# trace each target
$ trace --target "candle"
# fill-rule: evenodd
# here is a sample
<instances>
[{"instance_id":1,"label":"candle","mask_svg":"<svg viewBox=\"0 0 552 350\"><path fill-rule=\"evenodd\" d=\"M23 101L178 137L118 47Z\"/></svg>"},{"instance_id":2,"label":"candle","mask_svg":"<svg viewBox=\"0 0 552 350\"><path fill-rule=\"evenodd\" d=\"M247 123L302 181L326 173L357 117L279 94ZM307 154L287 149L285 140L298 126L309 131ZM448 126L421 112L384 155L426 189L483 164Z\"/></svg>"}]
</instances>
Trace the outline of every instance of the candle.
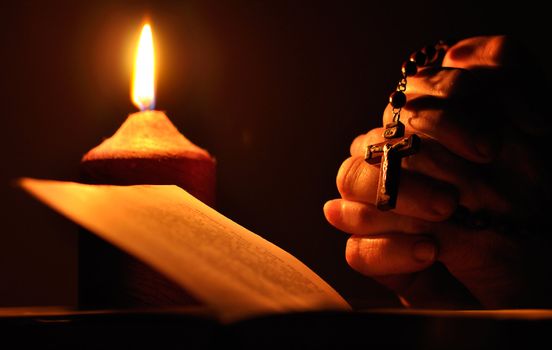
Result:
<instances>
[{"instance_id":1,"label":"candle","mask_svg":"<svg viewBox=\"0 0 552 350\"><path fill-rule=\"evenodd\" d=\"M180 186L205 203L213 207L215 200L215 161L207 151L195 145L182 135L163 112L153 110L155 101L154 56L151 28L147 23L143 28L138 47L132 85L132 101L141 111L130 115L115 134L87 153L82 160L82 175L90 182L126 185L137 184L174 184Z\"/></svg>"},{"instance_id":2,"label":"candle","mask_svg":"<svg viewBox=\"0 0 552 350\"><path fill-rule=\"evenodd\" d=\"M207 151L194 144L182 135L163 112L154 110L155 96L154 52L151 26L147 23L142 30L137 52L131 93L132 101L141 111L130 115L113 136L107 139L84 155L81 162L82 179L86 182L96 184L128 185L139 184L171 184L178 185L208 205L215 206L215 160ZM139 261L89 234L82 234L79 240L79 296L81 307L110 307L161 306L190 304L193 299L170 281Z\"/></svg>"}]
</instances>

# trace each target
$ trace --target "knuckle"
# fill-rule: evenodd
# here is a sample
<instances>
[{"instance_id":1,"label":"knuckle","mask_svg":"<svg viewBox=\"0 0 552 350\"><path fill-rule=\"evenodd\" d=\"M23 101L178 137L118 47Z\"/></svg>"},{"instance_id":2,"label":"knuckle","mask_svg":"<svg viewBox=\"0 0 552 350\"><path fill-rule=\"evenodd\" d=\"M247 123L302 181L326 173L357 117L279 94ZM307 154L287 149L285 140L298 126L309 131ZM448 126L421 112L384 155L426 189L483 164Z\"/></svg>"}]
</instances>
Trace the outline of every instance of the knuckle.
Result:
<instances>
[{"instance_id":1,"label":"knuckle","mask_svg":"<svg viewBox=\"0 0 552 350\"><path fill-rule=\"evenodd\" d=\"M355 138L351 144L350 148L350 152L351 156L360 155L361 155L365 146L366 142L365 143L366 134L362 134L355 137Z\"/></svg>"},{"instance_id":2,"label":"knuckle","mask_svg":"<svg viewBox=\"0 0 552 350\"><path fill-rule=\"evenodd\" d=\"M392 108L391 104L388 103L384 111L383 116L383 123L384 125L388 123L392 122L393 118L393 111L392 113L393 108Z\"/></svg>"},{"instance_id":3,"label":"knuckle","mask_svg":"<svg viewBox=\"0 0 552 350\"><path fill-rule=\"evenodd\" d=\"M343 162L338 172L336 181L337 187L342 197L345 198L351 197L354 193L354 188L361 171L364 160L362 157L350 157Z\"/></svg>"},{"instance_id":4,"label":"knuckle","mask_svg":"<svg viewBox=\"0 0 552 350\"><path fill-rule=\"evenodd\" d=\"M405 216L401 216L399 219L399 224L404 232L414 234L427 233L430 228L430 223L425 221Z\"/></svg>"},{"instance_id":5,"label":"knuckle","mask_svg":"<svg viewBox=\"0 0 552 350\"><path fill-rule=\"evenodd\" d=\"M365 146L371 145L372 144L377 143L383 140L382 134L383 132L383 128L377 128L370 130L366 135L366 142Z\"/></svg>"},{"instance_id":6,"label":"knuckle","mask_svg":"<svg viewBox=\"0 0 552 350\"><path fill-rule=\"evenodd\" d=\"M430 198L433 198L433 210L428 213L428 221L439 222L444 221L450 218L453 214L458 206L459 198L459 194L457 189L450 185L448 189L443 192L438 191L434 191L434 193L429 195Z\"/></svg>"},{"instance_id":7,"label":"knuckle","mask_svg":"<svg viewBox=\"0 0 552 350\"><path fill-rule=\"evenodd\" d=\"M422 71L419 76L412 77L409 81L407 89L407 97L431 96L441 98L447 98L456 96L462 93L469 93L469 87L474 86L474 82L473 72L466 69L458 68L443 67L438 69L426 69Z\"/></svg>"},{"instance_id":8,"label":"knuckle","mask_svg":"<svg viewBox=\"0 0 552 350\"><path fill-rule=\"evenodd\" d=\"M369 145L380 142L383 138L382 136L383 128L376 128L369 131L365 134L360 135L355 138L350 146L350 150L351 156L365 156L366 149Z\"/></svg>"},{"instance_id":9,"label":"knuckle","mask_svg":"<svg viewBox=\"0 0 552 350\"><path fill-rule=\"evenodd\" d=\"M374 276L380 274L379 266L381 266L382 261L378 257L380 256L379 251L380 244L376 239L372 239L357 237L352 237L348 239L346 247L346 260L350 267L363 274L369 276Z\"/></svg>"},{"instance_id":10,"label":"knuckle","mask_svg":"<svg viewBox=\"0 0 552 350\"><path fill-rule=\"evenodd\" d=\"M443 98L457 97L468 92L472 81L472 75L470 71L462 69L445 69L447 70L442 70L429 80L432 84L432 93L436 96Z\"/></svg>"},{"instance_id":11,"label":"knuckle","mask_svg":"<svg viewBox=\"0 0 552 350\"><path fill-rule=\"evenodd\" d=\"M364 268L365 265L363 260L360 255L360 243L358 237L350 237L347 241L345 253L345 257L347 262L350 267L357 271L361 272Z\"/></svg>"},{"instance_id":12,"label":"knuckle","mask_svg":"<svg viewBox=\"0 0 552 350\"><path fill-rule=\"evenodd\" d=\"M442 109L425 109L421 110L411 109L413 110L408 110L407 121L406 123L409 129L422 132L430 137L434 137L436 133L438 133L444 124L446 116L446 112Z\"/></svg>"},{"instance_id":13,"label":"knuckle","mask_svg":"<svg viewBox=\"0 0 552 350\"><path fill-rule=\"evenodd\" d=\"M500 36L496 36L490 37L485 46L482 55L484 60L487 65L494 66L500 66L504 61L506 50L511 46L512 42L507 36L502 35Z\"/></svg>"},{"instance_id":14,"label":"knuckle","mask_svg":"<svg viewBox=\"0 0 552 350\"><path fill-rule=\"evenodd\" d=\"M418 118L420 115L421 110L418 108L413 108L412 106L413 102L415 104L420 99L416 98L413 98L410 103L407 103L407 105L403 111L403 115L401 116L405 116L408 122L408 120Z\"/></svg>"},{"instance_id":15,"label":"knuckle","mask_svg":"<svg viewBox=\"0 0 552 350\"><path fill-rule=\"evenodd\" d=\"M378 226L375 223L376 217L371 207L364 205L357 207L353 217L355 217L354 221L357 226L363 228L363 231L367 232L373 232L373 226Z\"/></svg>"}]
</instances>

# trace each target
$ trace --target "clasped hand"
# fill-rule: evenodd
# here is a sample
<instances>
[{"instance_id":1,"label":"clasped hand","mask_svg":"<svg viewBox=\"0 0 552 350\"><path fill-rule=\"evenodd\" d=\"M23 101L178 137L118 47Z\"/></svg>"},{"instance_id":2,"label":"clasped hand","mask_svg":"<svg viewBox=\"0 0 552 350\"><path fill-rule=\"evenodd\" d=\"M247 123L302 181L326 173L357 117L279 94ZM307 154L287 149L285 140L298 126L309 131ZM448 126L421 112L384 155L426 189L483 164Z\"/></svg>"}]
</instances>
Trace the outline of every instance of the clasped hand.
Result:
<instances>
[{"instance_id":1,"label":"clasped hand","mask_svg":"<svg viewBox=\"0 0 552 350\"><path fill-rule=\"evenodd\" d=\"M415 307L469 308L544 307L550 305L549 295L552 290L552 267L548 258L552 247L549 229L546 223L546 206L551 198L550 174L547 170L546 136L551 130L548 112L537 95L546 88L545 78L527 52L507 36L465 38L447 51L441 67L424 69L408 79L407 94L408 102L400 115L408 133L417 133L422 139L420 152L402 160L402 172L396 209L389 211L380 211L374 206L380 166L369 164L363 159L367 146L383 141L381 127L355 138L350 148L351 157L345 160L338 171L337 185L341 198L328 201L323 208L327 220L338 229L351 235L346 244L346 260L353 269L380 282L398 295L404 305ZM460 209L489 215L491 224L480 228L467 226L453 219ZM383 126L392 120L392 111L389 105L383 115Z\"/></svg>"}]
</instances>

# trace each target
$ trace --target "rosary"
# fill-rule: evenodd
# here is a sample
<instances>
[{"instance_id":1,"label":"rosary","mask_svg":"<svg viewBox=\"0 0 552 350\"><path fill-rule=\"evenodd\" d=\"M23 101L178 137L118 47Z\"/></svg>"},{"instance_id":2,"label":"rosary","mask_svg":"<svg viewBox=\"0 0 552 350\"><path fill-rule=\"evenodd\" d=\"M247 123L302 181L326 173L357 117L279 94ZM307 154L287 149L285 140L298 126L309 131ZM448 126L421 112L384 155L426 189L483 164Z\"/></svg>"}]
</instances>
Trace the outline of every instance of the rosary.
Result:
<instances>
[{"instance_id":1,"label":"rosary","mask_svg":"<svg viewBox=\"0 0 552 350\"><path fill-rule=\"evenodd\" d=\"M376 201L376 207L383 211L395 208L397 199L401 168L401 159L417 152L420 145L420 138L415 133L405 137L405 126L400 120L400 114L407 101L406 94L407 78L416 75L419 69L440 64L448 47L445 42L440 41L432 46L427 46L411 55L409 59L402 66L402 77L396 89L389 97L389 102L392 107L393 118L392 122L387 124L382 135L386 140L377 144L369 145L366 150L365 159L369 164L381 164L380 169Z\"/></svg>"},{"instance_id":2,"label":"rosary","mask_svg":"<svg viewBox=\"0 0 552 350\"><path fill-rule=\"evenodd\" d=\"M437 44L425 47L418 51L414 52L402 66L402 77L398 84L396 90L389 96L389 102L392 108L393 117L392 122L386 125L383 132L384 142L367 146L365 157L365 161L371 164L381 164L377 189L376 206L379 210L385 211L395 208L398 194L402 158L409 156L417 152L420 146L421 140L419 136L415 134L405 136L405 126L400 120L400 112L407 102L407 98L405 93L407 86L407 78L415 76L422 68L439 66L449 46L445 41L439 41ZM470 212L466 207L460 205L452 216L451 221L473 230L481 230L491 227L505 236L532 237L542 230L538 223L519 223L507 217L496 217L485 211Z\"/></svg>"}]
</instances>

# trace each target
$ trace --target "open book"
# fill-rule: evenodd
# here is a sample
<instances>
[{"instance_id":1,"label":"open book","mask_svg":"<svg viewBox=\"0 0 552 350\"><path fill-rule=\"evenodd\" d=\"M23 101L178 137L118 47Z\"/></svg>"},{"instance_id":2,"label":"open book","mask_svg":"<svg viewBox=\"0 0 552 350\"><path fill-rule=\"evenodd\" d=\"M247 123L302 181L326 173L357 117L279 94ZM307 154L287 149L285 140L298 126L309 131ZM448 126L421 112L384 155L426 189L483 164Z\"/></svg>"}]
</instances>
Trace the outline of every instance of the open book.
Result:
<instances>
[{"instance_id":1,"label":"open book","mask_svg":"<svg viewBox=\"0 0 552 350\"><path fill-rule=\"evenodd\" d=\"M350 306L339 294L316 274L295 257L204 204L179 187L170 185L143 185L129 186L89 185L77 183L25 178L18 183L21 187L52 208L86 229L149 265L172 280L214 310L221 321L231 321L258 315L282 312L322 310L349 310Z\"/></svg>"}]
</instances>

